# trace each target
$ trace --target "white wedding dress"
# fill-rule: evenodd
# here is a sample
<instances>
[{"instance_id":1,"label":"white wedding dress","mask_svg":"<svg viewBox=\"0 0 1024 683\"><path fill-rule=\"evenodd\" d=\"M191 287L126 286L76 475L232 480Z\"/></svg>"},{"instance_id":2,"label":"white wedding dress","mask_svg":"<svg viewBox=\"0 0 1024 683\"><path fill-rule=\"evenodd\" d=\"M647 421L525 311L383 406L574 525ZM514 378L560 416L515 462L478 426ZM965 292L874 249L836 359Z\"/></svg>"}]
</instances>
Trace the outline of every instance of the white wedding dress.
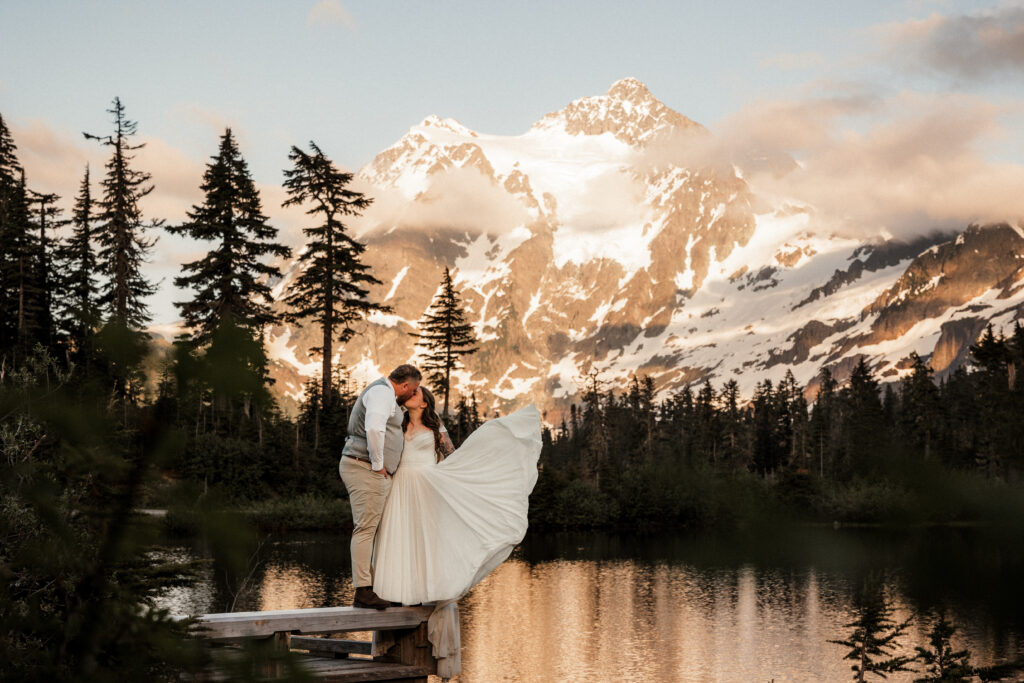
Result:
<instances>
[{"instance_id":1,"label":"white wedding dress","mask_svg":"<svg viewBox=\"0 0 1024 683\"><path fill-rule=\"evenodd\" d=\"M510 415L487 422L470 435L462 445L440 463L436 463L432 431L420 431L406 441L377 532L374 549L374 591L384 599L409 605L457 599L507 558L527 530L528 497L537 479L537 463L541 447L540 413L531 405Z\"/></svg>"},{"instance_id":2,"label":"white wedding dress","mask_svg":"<svg viewBox=\"0 0 1024 683\"><path fill-rule=\"evenodd\" d=\"M512 414L484 423L442 462L436 463L432 431L420 432L407 439L378 528L374 546L374 591L383 599L408 605L436 603L435 611L428 624L428 636L439 659L439 676L448 678L460 669L457 600L506 559L527 532L528 497L538 478L537 464L541 448L540 414L533 404Z\"/></svg>"}]
</instances>

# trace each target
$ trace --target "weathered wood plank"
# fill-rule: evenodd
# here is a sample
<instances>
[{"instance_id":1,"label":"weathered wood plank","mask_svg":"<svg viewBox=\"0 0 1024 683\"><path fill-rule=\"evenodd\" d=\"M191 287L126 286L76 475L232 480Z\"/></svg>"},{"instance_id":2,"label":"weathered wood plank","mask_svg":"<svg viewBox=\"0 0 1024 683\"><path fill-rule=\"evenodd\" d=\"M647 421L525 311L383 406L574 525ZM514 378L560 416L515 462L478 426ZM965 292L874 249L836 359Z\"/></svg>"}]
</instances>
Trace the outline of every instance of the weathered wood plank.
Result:
<instances>
[{"instance_id":1,"label":"weathered wood plank","mask_svg":"<svg viewBox=\"0 0 1024 683\"><path fill-rule=\"evenodd\" d=\"M399 607L378 610L349 607L333 607L286 610L209 614L198 617L197 636L210 640L251 637L270 637L277 632L304 633L304 634L413 628L426 621L430 614L432 607Z\"/></svg>"},{"instance_id":2,"label":"weathered wood plank","mask_svg":"<svg viewBox=\"0 0 1024 683\"><path fill-rule=\"evenodd\" d=\"M299 666L317 681L328 681L336 683L384 683L388 681L399 681L403 683L414 683L418 681L426 681L431 672L429 668L396 663L381 662L368 659L331 659L309 655L300 655ZM225 674L216 667L199 680L214 681L226 680ZM243 654L229 647L228 651L218 651L217 660L233 659Z\"/></svg>"},{"instance_id":3,"label":"weathered wood plank","mask_svg":"<svg viewBox=\"0 0 1024 683\"><path fill-rule=\"evenodd\" d=\"M291 647L300 650L306 650L313 654L352 654L371 655L371 641L364 641L328 638L293 636L291 640Z\"/></svg>"},{"instance_id":4,"label":"weathered wood plank","mask_svg":"<svg viewBox=\"0 0 1024 683\"><path fill-rule=\"evenodd\" d=\"M391 664L378 664L377 667L346 671L345 669L321 670L315 673L318 680L334 683L358 683L371 682L382 683L390 681L401 681L405 682L421 680L425 681L431 672L423 667Z\"/></svg>"}]
</instances>

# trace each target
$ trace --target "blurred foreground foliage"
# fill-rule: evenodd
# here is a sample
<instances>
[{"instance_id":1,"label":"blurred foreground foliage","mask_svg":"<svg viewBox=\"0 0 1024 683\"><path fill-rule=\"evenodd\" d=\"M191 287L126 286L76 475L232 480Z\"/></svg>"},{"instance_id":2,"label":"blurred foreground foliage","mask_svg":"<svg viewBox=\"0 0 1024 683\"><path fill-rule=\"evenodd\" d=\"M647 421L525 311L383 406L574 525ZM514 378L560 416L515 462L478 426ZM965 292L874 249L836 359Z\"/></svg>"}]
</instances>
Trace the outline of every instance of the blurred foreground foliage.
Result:
<instances>
[{"instance_id":1,"label":"blurred foreground foliage","mask_svg":"<svg viewBox=\"0 0 1024 683\"><path fill-rule=\"evenodd\" d=\"M167 589L188 584L198 567L167 559L158 546L158 528L134 513L148 479L174 452L179 442L162 413L163 405L125 405L112 411L108 396L95 384L77 377L74 366L62 367L41 346L18 367L4 371L0 385L0 444L4 466L0 472L0 626L3 634L0 656L8 680L172 680L203 665L205 652L195 641L184 638L189 622L175 620L155 602Z\"/></svg>"}]
</instances>

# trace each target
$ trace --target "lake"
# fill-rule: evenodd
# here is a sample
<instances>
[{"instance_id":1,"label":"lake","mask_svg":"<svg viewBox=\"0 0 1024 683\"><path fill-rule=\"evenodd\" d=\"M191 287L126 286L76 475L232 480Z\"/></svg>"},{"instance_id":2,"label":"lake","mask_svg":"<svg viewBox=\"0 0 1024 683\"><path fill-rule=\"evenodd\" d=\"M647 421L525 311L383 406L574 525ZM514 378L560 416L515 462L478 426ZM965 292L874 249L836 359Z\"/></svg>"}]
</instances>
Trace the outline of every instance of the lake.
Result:
<instances>
[{"instance_id":1,"label":"lake","mask_svg":"<svg viewBox=\"0 0 1024 683\"><path fill-rule=\"evenodd\" d=\"M461 601L464 683L568 681L795 682L851 680L844 648L827 642L847 636L853 591L868 573L881 572L897 606L897 618L942 607L960 628L953 645L971 648L975 665L1011 659L1024 655L1024 547L1019 532L984 528L841 529L805 527L742 533L694 533L648 536L590 533L531 533L510 558ZM350 605L352 596L347 534L303 534L267 537L249 588L237 597L236 611ZM219 572L212 566L198 586L172 592L164 602L176 612L200 613L226 610L233 598ZM917 619L903 640L906 653L927 642L927 624ZM203 557L204 549L178 547L181 557ZM890 676L889 681L913 681L911 673Z\"/></svg>"}]
</instances>

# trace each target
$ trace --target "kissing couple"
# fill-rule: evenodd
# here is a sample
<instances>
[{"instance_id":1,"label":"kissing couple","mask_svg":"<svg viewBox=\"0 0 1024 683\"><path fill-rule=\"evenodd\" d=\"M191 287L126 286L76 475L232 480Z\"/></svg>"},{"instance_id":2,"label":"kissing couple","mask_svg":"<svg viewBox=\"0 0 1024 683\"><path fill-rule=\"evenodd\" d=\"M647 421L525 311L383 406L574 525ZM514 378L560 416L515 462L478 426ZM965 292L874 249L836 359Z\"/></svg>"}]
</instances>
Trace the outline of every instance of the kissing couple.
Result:
<instances>
[{"instance_id":1,"label":"kissing couple","mask_svg":"<svg viewBox=\"0 0 1024 683\"><path fill-rule=\"evenodd\" d=\"M381 609L400 605L453 603L504 561L526 534L529 496L538 478L537 465L542 444L539 412L533 404L509 415L484 423L456 450L436 410L434 395L423 385L420 370L405 363L365 387L351 410L347 437L338 468L349 495L354 524L351 547L354 607Z\"/></svg>"}]
</instances>

